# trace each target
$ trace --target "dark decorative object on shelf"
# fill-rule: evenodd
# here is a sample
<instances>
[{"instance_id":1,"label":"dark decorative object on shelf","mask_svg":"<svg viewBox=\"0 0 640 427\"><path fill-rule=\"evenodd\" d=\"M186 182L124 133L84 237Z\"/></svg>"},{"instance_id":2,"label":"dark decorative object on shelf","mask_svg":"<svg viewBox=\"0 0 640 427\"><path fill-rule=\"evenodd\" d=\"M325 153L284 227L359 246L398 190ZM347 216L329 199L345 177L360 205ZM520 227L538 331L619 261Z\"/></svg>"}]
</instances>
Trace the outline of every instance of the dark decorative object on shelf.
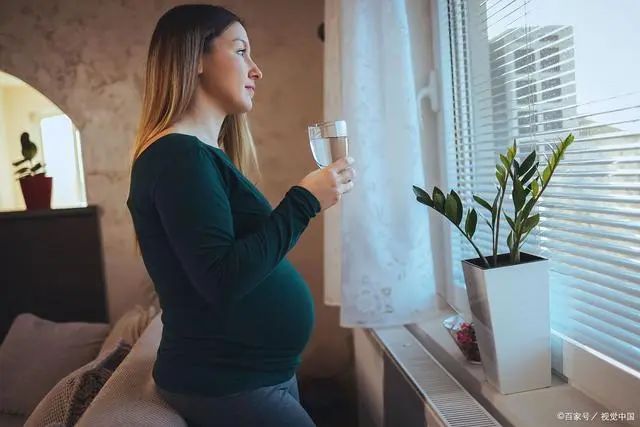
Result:
<instances>
[{"instance_id":1,"label":"dark decorative object on shelf","mask_svg":"<svg viewBox=\"0 0 640 427\"><path fill-rule=\"evenodd\" d=\"M22 159L12 163L17 169L15 173L20 183L27 210L42 209L50 209L52 187L52 178L45 176L45 172L44 165L40 163L33 164L33 160L37 152L37 147L35 143L31 141L27 132L22 132L20 139ZM23 165L28 162L28 166Z\"/></svg>"},{"instance_id":2,"label":"dark decorative object on shelf","mask_svg":"<svg viewBox=\"0 0 640 427\"><path fill-rule=\"evenodd\" d=\"M317 30L317 34L321 41L324 42L325 40L325 27L324 22L320 24Z\"/></svg>"}]
</instances>

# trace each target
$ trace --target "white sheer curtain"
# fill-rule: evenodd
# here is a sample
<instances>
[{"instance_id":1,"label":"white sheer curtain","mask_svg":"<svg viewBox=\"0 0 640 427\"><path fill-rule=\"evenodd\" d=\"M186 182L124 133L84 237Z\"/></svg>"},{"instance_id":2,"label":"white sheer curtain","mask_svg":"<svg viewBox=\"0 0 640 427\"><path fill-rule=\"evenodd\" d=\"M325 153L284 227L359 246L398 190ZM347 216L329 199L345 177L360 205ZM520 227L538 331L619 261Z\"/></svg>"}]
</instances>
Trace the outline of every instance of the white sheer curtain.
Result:
<instances>
[{"instance_id":1,"label":"white sheer curtain","mask_svg":"<svg viewBox=\"0 0 640 427\"><path fill-rule=\"evenodd\" d=\"M399 325L419 321L428 309L435 288L428 218L425 208L415 202L411 185L424 186L424 181L416 91L412 66L410 37L405 0L325 0L325 120L342 118L347 121L350 144L350 154L356 161L357 176L355 189L344 197L341 203L325 213L325 303L341 306L341 325L347 327L373 327Z\"/></svg>"}]
</instances>

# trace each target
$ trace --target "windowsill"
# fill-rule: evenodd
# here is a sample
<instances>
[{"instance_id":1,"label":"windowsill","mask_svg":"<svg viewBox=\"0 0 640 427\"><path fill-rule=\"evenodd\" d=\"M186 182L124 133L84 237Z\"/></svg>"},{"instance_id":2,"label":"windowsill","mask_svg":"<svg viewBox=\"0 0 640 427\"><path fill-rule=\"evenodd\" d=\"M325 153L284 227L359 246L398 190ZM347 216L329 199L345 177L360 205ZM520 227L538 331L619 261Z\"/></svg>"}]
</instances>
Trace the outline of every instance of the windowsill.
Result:
<instances>
[{"instance_id":1,"label":"windowsill","mask_svg":"<svg viewBox=\"0 0 640 427\"><path fill-rule=\"evenodd\" d=\"M637 425L635 424L601 420L601 414L612 412L582 392L554 374L551 387L542 389L508 395L503 395L486 382L482 366L468 363L441 323L445 318L455 313L451 308L435 310L431 318L419 324L411 325L407 328L432 356L488 411L503 425L520 427L531 426L542 426L549 427L573 425L603 426L608 425ZM557 416L561 412L598 414L593 421L584 421L562 420ZM394 346L393 340L386 339L393 328L371 330L383 346ZM629 408L635 412L636 422L639 415L636 408ZM404 365L403 369L411 369ZM410 377L412 372L406 372Z\"/></svg>"}]
</instances>

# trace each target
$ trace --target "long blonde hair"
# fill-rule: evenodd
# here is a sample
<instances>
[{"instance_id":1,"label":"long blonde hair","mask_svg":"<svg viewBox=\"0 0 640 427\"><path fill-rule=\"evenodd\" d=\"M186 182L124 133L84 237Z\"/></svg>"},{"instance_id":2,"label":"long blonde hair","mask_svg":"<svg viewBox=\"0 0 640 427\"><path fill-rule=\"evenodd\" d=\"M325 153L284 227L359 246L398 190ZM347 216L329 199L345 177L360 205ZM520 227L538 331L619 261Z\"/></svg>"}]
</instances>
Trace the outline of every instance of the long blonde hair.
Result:
<instances>
[{"instance_id":1,"label":"long blonde hair","mask_svg":"<svg viewBox=\"0 0 640 427\"><path fill-rule=\"evenodd\" d=\"M239 17L223 7L202 4L177 6L166 12L159 20L153 33L148 52L141 114L133 150L131 165L156 137L181 118L194 98L198 82L198 66L201 55L212 49L213 39L221 34L227 27L235 22L243 23ZM218 143L241 172L246 175L259 175L256 151L246 114L230 114L224 119L220 132Z\"/></svg>"},{"instance_id":2,"label":"long blonde hair","mask_svg":"<svg viewBox=\"0 0 640 427\"><path fill-rule=\"evenodd\" d=\"M155 138L183 116L195 95L198 82L198 65L201 55L212 49L213 39L221 34L227 27L235 22L243 23L239 17L223 7L199 4L178 6L169 10L160 18L152 35L147 58L141 115L131 157L131 170L136 159L152 142ZM232 114L225 118L221 127L218 143L235 165L243 174L259 178L260 174L258 165L255 145L250 130L246 114ZM139 242L134 232L135 253L141 254Z\"/></svg>"}]
</instances>

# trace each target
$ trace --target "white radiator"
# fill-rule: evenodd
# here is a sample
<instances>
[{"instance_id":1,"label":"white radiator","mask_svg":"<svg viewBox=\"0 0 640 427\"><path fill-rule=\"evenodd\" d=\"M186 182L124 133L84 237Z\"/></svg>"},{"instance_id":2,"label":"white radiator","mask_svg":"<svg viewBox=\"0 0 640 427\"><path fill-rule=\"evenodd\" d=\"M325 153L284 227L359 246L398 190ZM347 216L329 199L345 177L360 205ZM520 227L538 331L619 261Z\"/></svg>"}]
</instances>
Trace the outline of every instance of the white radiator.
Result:
<instances>
[{"instance_id":1,"label":"white radiator","mask_svg":"<svg viewBox=\"0 0 640 427\"><path fill-rule=\"evenodd\" d=\"M405 379L420 396L424 402L424 418L428 427L489 427L502 426L496 419L485 410L483 406L447 372L409 331L403 328L393 328L391 329L376 329L373 335L375 339L379 341L384 350ZM384 427L414 427L406 425L401 426L391 425ZM387 424L394 422L387 420Z\"/></svg>"}]
</instances>

